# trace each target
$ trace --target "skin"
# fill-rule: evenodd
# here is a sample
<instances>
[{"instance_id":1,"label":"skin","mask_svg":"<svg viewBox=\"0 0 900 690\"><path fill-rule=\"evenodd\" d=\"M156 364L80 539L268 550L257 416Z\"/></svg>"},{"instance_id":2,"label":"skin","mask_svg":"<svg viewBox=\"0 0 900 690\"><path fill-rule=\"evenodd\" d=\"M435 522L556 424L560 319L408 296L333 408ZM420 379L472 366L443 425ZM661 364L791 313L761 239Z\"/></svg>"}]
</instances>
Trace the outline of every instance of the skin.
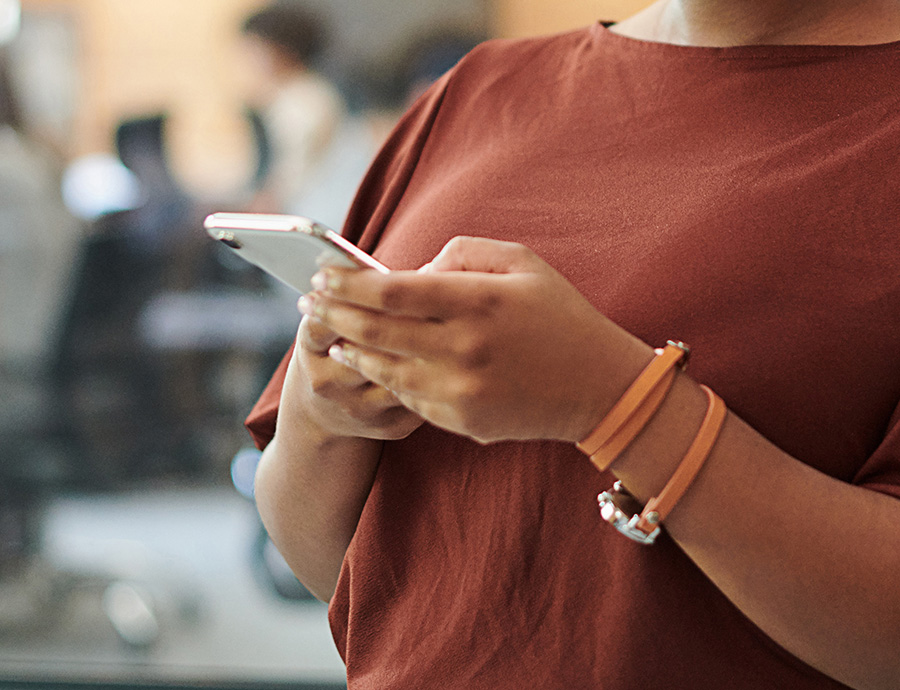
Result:
<instances>
[{"instance_id":1,"label":"skin","mask_svg":"<svg viewBox=\"0 0 900 690\"><path fill-rule=\"evenodd\" d=\"M420 272L327 271L316 278L316 291L300 300L304 317L282 395L276 438L264 453L257 479L257 505L270 534L300 578L319 597L328 601L374 477L382 442L410 434L423 420L483 442L505 439L546 438L575 442L586 436L653 356L651 348L595 311L554 269L521 245L458 237ZM900 565L900 501L823 475L779 450L731 413L703 471L665 523L669 533L726 596L777 643L822 672L854 688L896 688L900 670L900 590L895 584ZM751 43L877 43L900 39L900 3L774 2L661 2L614 29L635 38L699 45L739 45ZM643 502L660 491L687 450L706 410L706 396L689 376L680 373L662 409L612 468L627 488ZM750 463L758 470L749 476L743 469Z\"/></svg>"},{"instance_id":2,"label":"skin","mask_svg":"<svg viewBox=\"0 0 900 690\"><path fill-rule=\"evenodd\" d=\"M894 0L758 0L747 2L729 2L722 0L663 0L652 5L642 12L616 25L613 31L639 39L684 45L721 47L760 44L779 45L795 44L846 45L862 45L892 42L900 39L900 4Z\"/></svg>"}]
</instances>

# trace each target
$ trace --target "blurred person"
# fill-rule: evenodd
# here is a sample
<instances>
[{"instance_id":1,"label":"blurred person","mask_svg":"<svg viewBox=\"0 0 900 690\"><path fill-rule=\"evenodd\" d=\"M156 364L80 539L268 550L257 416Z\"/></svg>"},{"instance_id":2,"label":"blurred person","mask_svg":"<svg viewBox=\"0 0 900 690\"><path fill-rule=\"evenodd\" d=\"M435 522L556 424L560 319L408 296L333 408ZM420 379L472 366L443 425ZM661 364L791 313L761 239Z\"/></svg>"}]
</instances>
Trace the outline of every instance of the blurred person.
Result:
<instances>
[{"instance_id":1,"label":"blurred person","mask_svg":"<svg viewBox=\"0 0 900 690\"><path fill-rule=\"evenodd\" d=\"M346 115L342 118L330 143L304 188L290 210L297 214L310 217L334 228L342 227L358 186L374 157L401 115L429 86L457 63L466 53L483 39L474 33L457 27L443 26L415 36L376 68L375 73L369 65L357 77L365 83L366 101L360 112Z\"/></svg>"},{"instance_id":2,"label":"blurred person","mask_svg":"<svg viewBox=\"0 0 900 690\"><path fill-rule=\"evenodd\" d=\"M298 203L307 194L345 116L345 106L338 89L313 68L326 45L327 37L323 19L298 4L281 0L265 7L247 18L241 26L255 91L252 105L259 109L270 153L267 172L259 192L251 204L251 210L263 212L294 212Z\"/></svg>"},{"instance_id":3,"label":"blurred person","mask_svg":"<svg viewBox=\"0 0 900 690\"><path fill-rule=\"evenodd\" d=\"M47 489L65 473L66 453L72 451L66 414L55 394L53 372L62 317L68 301L68 289L80 246L81 230L62 204L59 181L61 166L54 156L29 136L13 86L7 54L0 49L0 600L0 629L34 623L47 580L37 573L45 571L37 559L41 499Z\"/></svg>"},{"instance_id":4,"label":"blurred person","mask_svg":"<svg viewBox=\"0 0 900 690\"><path fill-rule=\"evenodd\" d=\"M6 56L0 52L0 325L0 361L31 368L44 360L53 344L53 335L80 235L78 227L63 205L60 188L61 164L47 150L28 135L16 98Z\"/></svg>"},{"instance_id":5,"label":"blurred person","mask_svg":"<svg viewBox=\"0 0 900 690\"><path fill-rule=\"evenodd\" d=\"M411 108L377 158L348 217L345 234L395 270L390 275L325 269L299 305L304 315L295 343L248 422L264 453L256 477L256 504L273 539L302 582L330 605L330 621L352 688L560 688L735 690L897 689L900 679L900 408L900 248L894 231L900 196L896 159L900 144L900 2L662 0L632 18L548 37L487 42L469 54ZM687 373L682 344L653 349L675 335L695 346ZM681 495L671 511L651 508L652 499Z\"/></svg>"}]
</instances>

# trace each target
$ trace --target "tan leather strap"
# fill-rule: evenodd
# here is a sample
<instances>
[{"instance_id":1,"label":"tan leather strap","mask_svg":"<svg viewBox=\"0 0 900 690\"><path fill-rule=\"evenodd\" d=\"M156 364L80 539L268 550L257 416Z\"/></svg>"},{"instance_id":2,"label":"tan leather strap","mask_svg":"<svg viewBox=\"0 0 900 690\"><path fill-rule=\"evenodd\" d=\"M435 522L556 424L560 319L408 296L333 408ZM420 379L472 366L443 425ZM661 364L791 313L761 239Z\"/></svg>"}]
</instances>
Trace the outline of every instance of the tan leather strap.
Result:
<instances>
[{"instance_id":1,"label":"tan leather strap","mask_svg":"<svg viewBox=\"0 0 900 690\"><path fill-rule=\"evenodd\" d=\"M690 350L682 343L675 343L670 341L665 348L655 350L656 356L645 368L624 394L597 426L585 439L576 444L577 448L590 457L594 463L602 471L608 468L617 455L627 446L647 423L661 403L672 381L668 375L679 362L683 368ZM613 455L604 448L614 448L621 445L619 451ZM643 419L642 425L631 421L637 414L637 419ZM627 439L623 444L616 438L621 434L621 440ZM665 389L660 399L659 389Z\"/></svg>"},{"instance_id":2,"label":"tan leather strap","mask_svg":"<svg viewBox=\"0 0 900 690\"><path fill-rule=\"evenodd\" d=\"M658 384L654 387L634 413L605 444L600 446L589 458L599 471L606 471L618 456L623 452L645 427L664 401L675 379L675 369L669 369Z\"/></svg>"},{"instance_id":3,"label":"tan leather strap","mask_svg":"<svg viewBox=\"0 0 900 690\"><path fill-rule=\"evenodd\" d=\"M727 409L724 403L712 390L705 386L701 386L709 399L707 411L698 433L677 469L658 496L650 499L642 511L636 527L646 534L652 533L668 515L684 494L696 477L712 450L726 418Z\"/></svg>"}]
</instances>

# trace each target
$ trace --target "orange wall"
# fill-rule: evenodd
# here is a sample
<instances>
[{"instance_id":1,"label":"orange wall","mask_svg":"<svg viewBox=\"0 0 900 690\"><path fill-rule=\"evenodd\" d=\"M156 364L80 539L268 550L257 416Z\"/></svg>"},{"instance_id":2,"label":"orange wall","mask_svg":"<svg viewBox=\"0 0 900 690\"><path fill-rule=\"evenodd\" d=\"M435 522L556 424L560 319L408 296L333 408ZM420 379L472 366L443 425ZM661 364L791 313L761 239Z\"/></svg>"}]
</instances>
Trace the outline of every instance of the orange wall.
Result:
<instances>
[{"instance_id":1,"label":"orange wall","mask_svg":"<svg viewBox=\"0 0 900 690\"><path fill-rule=\"evenodd\" d=\"M63 144L69 156L111 150L114 127L123 117L164 110L173 114L168 135L177 172L188 187L204 194L231 189L247 176L252 165L251 144L245 123L240 118L240 62L236 49L240 19L267 0L21 0L25 12L61 12L72 17L79 33L80 99L70 141ZM601 18L620 19L648 4L648 0L484 0L490 7L495 35L517 36L558 31L586 24Z\"/></svg>"},{"instance_id":2,"label":"orange wall","mask_svg":"<svg viewBox=\"0 0 900 690\"><path fill-rule=\"evenodd\" d=\"M111 150L113 127L124 117L163 110L173 113L172 145L177 151L177 161L188 184L215 187L233 184L244 171L224 163L249 156L249 140L238 117L240 110L237 28L245 14L263 4L263 0L22 0L25 12L64 12L72 17L77 27L80 50L80 100L68 153L72 155ZM194 149L203 149L203 155L195 155ZM223 117L223 113L234 113L234 117Z\"/></svg>"}]
</instances>

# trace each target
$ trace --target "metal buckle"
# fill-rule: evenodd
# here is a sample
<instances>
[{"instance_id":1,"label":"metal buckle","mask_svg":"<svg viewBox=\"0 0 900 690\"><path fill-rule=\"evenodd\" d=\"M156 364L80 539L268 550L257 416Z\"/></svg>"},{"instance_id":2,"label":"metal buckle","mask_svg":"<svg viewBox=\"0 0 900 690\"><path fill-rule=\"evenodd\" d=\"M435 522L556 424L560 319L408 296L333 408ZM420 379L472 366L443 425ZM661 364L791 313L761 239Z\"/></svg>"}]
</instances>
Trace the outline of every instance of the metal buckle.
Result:
<instances>
[{"instance_id":1,"label":"metal buckle","mask_svg":"<svg viewBox=\"0 0 900 690\"><path fill-rule=\"evenodd\" d=\"M685 370L691 355L691 347L682 341L667 340L666 345L675 347L682 350L684 354L678 365L681 370Z\"/></svg>"},{"instance_id":2,"label":"metal buckle","mask_svg":"<svg viewBox=\"0 0 900 690\"><path fill-rule=\"evenodd\" d=\"M658 525L652 532L648 533L638 528L638 524L642 508L635 498L622 487L621 482L617 481L610 490L600 493L597 498L601 517L608 522L621 533L632 540L645 545L653 545L660 532Z\"/></svg>"}]
</instances>

